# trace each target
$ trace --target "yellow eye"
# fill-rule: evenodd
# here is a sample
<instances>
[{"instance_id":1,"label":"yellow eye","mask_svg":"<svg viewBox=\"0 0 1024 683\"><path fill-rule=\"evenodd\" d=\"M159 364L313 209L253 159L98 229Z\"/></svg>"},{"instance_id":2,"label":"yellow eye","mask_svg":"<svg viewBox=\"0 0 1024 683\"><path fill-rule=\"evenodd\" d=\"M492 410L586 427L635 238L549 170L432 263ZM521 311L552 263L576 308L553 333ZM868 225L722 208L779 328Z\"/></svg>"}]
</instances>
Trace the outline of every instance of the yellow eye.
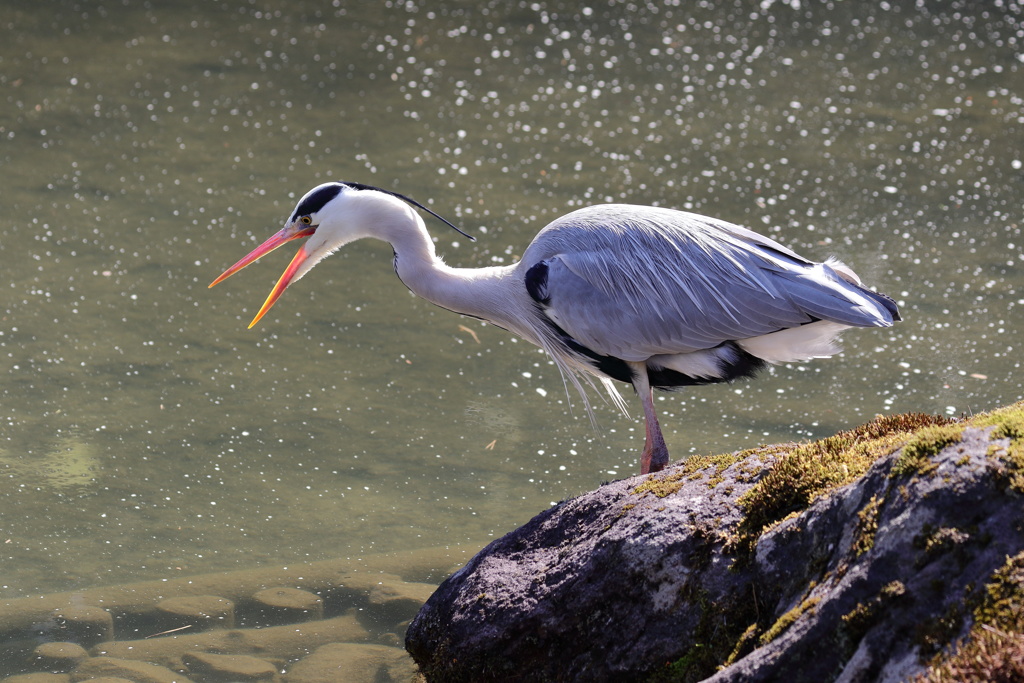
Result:
<instances>
[{"instance_id":1,"label":"yellow eye","mask_svg":"<svg viewBox=\"0 0 1024 683\"><path fill-rule=\"evenodd\" d=\"M306 215L301 217L300 220L303 224L308 225L312 224L312 220L310 216Z\"/></svg>"}]
</instances>

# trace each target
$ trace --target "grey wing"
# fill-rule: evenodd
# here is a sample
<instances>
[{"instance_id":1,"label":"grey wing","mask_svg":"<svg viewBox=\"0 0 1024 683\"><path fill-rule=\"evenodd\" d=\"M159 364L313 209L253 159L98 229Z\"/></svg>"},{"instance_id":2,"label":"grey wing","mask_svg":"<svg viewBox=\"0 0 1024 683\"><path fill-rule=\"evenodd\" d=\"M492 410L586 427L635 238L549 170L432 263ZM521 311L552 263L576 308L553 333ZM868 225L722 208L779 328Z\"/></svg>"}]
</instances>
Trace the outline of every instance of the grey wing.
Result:
<instances>
[{"instance_id":1,"label":"grey wing","mask_svg":"<svg viewBox=\"0 0 1024 683\"><path fill-rule=\"evenodd\" d=\"M715 347L726 341L746 339L824 319L847 326L883 326L891 324L894 317L873 293L843 278L827 264L813 264L771 240L741 228L691 214L647 207L610 206L578 211L552 224L538 236L533 275L544 275L544 291L531 292L549 318L580 343L601 354L639 362L657 354L681 354Z\"/></svg>"}]
</instances>

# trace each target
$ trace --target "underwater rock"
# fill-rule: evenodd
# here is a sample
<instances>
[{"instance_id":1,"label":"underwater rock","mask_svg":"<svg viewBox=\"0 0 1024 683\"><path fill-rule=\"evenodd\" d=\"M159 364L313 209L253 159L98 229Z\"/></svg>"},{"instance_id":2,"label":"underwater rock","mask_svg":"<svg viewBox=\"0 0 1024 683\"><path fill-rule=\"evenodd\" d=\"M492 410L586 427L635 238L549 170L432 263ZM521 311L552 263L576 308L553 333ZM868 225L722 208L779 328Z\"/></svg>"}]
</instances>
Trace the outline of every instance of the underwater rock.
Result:
<instances>
[{"instance_id":1,"label":"underwater rock","mask_svg":"<svg viewBox=\"0 0 1024 683\"><path fill-rule=\"evenodd\" d=\"M436 585L401 581L400 577L389 575L378 575L373 586L369 587L369 602L376 620L381 623L395 623L413 618L425 602L436 589ZM355 585L353 579L364 577L356 575L348 578L348 585Z\"/></svg>"},{"instance_id":2,"label":"underwater rock","mask_svg":"<svg viewBox=\"0 0 1024 683\"><path fill-rule=\"evenodd\" d=\"M274 625L322 619L324 615L324 609L323 600L317 595L309 591L287 587L278 587L261 590L254 594L252 598L254 604L251 608L258 616L258 620L261 625Z\"/></svg>"},{"instance_id":3,"label":"underwater rock","mask_svg":"<svg viewBox=\"0 0 1024 683\"><path fill-rule=\"evenodd\" d=\"M615 482L558 505L490 545L441 585L408 627L406 646L429 681L625 681L642 680L779 681L903 681L957 656L951 642L993 630L1018 643L1024 624L1020 609L999 609L1002 604L1018 605L1024 593L1024 404L959 422L923 415L881 417L866 425L814 443L781 445L715 458L697 457L659 473Z\"/></svg>"},{"instance_id":4,"label":"underwater rock","mask_svg":"<svg viewBox=\"0 0 1024 683\"><path fill-rule=\"evenodd\" d=\"M194 675L205 683L250 683L268 681L272 683L278 680L277 666L263 659L246 655L228 655L205 653L191 653L183 656L182 660L189 673Z\"/></svg>"},{"instance_id":5,"label":"underwater rock","mask_svg":"<svg viewBox=\"0 0 1024 683\"><path fill-rule=\"evenodd\" d=\"M113 619L110 613L102 608L78 604L55 609L33 622L28 630L37 637L45 640L77 643L87 648L95 644L113 639Z\"/></svg>"},{"instance_id":6,"label":"underwater rock","mask_svg":"<svg viewBox=\"0 0 1024 683\"><path fill-rule=\"evenodd\" d=\"M365 556L297 564L287 567L258 567L244 570L137 582L29 597L0 599L0 654L4 653L4 644L31 638L37 642L58 640L79 642L86 647L115 637L111 613L117 617L120 630L153 626L157 619L155 606L167 597L215 596L235 603L239 625L246 626L250 611L255 611L254 622L260 622L259 609L251 610L254 594L270 586L287 586L315 593L326 601L366 606L377 621L387 620L388 613L399 607L404 619L409 619L442 579L471 556L470 547L452 545ZM418 598L419 604L408 603L402 596ZM368 603L372 591L376 596Z\"/></svg>"},{"instance_id":7,"label":"underwater rock","mask_svg":"<svg viewBox=\"0 0 1024 683\"><path fill-rule=\"evenodd\" d=\"M470 556L464 547L439 547L275 567L257 567L245 570L138 582L29 597L0 599L0 682L15 674L19 683L71 683L73 675L101 676L90 669L115 660L152 663L204 683L279 680L279 674L320 647L332 643L364 644L372 641L384 650L349 649L344 657L367 667L371 654L384 656L385 668L376 667L385 681L392 675L406 683L415 672L414 663L400 648L405 626L436 587L436 582ZM151 674L132 672L120 663L122 675L108 674L104 678L133 681ZM91 654L102 663L77 661Z\"/></svg>"},{"instance_id":8,"label":"underwater rock","mask_svg":"<svg viewBox=\"0 0 1024 683\"><path fill-rule=\"evenodd\" d=\"M33 652L33 664L41 670L53 672L66 672L72 670L89 656L87 650L77 643L59 642L50 642L38 645Z\"/></svg>"},{"instance_id":9,"label":"underwater rock","mask_svg":"<svg viewBox=\"0 0 1024 683\"><path fill-rule=\"evenodd\" d=\"M122 660L106 657L94 657L84 662L73 672L71 679L73 683L79 683L103 677L119 678L138 683L190 683L190 679L165 667L143 662Z\"/></svg>"},{"instance_id":10,"label":"underwater rock","mask_svg":"<svg viewBox=\"0 0 1024 683\"><path fill-rule=\"evenodd\" d=\"M290 667L285 677L285 683L336 683L343 680L347 683L407 683L415 678L415 665L401 649L378 645L338 643L322 646L306 658Z\"/></svg>"},{"instance_id":11,"label":"underwater rock","mask_svg":"<svg viewBox=\"0 0 1024 683\"><path fill-rule=\"evenodd\" d=\"M27 674L19 674L1 679L3 683L70 683L71 679L69 675L63 674L41 673L31 673ZM98 681L93 681L90 683L101 683Z\"/></svg>"},{"instance_id":12,"label":"underwater rock","mask_svg":"<svg viewBox=\"0 0 1024 683\"><path fill-rule=\"evenodd\" d=\"M186 627L199 631L214 628L233 628L235 624L234 602L217 596L208 595L204 596L188 596L168 598L161 601L155 606L159 628L170 630Z\"/></svg>"},{"instance_id":13,"label":"underwater rock","mask_svg":"<svg viewBox=\"0 0 1024 683\"><path fill-rule=\"evenodd\" d=\"M209 652L236 655L257 655L262 658L287 660L301 657L311 650L327 643L365 641L369 634L351 614L317 621L253 629L217 629L195 634L177 635L148 639L115 641L95 646L91 651L92 655L155 662L176 669L183 666L183 658L190 654Z\"/></svg>"}]
</instances>

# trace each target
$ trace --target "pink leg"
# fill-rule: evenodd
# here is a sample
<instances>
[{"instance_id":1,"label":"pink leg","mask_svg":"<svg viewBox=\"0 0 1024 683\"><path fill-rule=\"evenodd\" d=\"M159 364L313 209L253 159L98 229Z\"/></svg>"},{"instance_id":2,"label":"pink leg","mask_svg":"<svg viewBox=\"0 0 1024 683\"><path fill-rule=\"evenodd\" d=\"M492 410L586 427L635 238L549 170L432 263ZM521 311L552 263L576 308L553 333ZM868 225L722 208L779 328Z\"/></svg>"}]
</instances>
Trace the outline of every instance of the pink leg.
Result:
<instances>
[{"instance_id":1,"label":"pink leg","mask_svg":"<svg viewBox=\"0 0 1024 683\"><path fill-rule=\"evenodd\" d=\"M641 474L661 471L667 466L669 459L668 452L653 405L653 390L648 390L646 397L642 399L645 415L646 437L645 447L641 455Z\"/></svg>"},{"instance_id":2,"label":"pink leg","mask_svg":"<svg viewBox=\"0 0 1024 683\"><path fill-rule=\"evenodd\" d=\"M641 474L646 474L663 470L669 462L668 452L657 417L653 400L653 391L650 386L645 363L631 363L634 374L633 385L641 400L644 412L646 437L644 449L641 454Z\"/></svg>"}]
</instances>

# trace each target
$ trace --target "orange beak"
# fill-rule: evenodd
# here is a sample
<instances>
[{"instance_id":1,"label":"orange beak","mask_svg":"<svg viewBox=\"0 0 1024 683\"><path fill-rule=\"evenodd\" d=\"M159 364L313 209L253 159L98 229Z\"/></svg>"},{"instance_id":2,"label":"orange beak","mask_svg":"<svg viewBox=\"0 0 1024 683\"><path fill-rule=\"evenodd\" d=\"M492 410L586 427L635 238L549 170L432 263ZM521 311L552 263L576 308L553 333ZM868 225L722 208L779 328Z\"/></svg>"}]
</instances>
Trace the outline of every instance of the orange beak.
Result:
<instances>
[{"instance_id":1,"label":"orange beak","mask_svg":"<svg viewBox=\"0 0 1024 683\"><path fill-rule=\"evenodd\" d=\"M310 236L315 232L315 227L302 225L290 224L277 233L225 271L208 286L211 288L240 270L289 241ZM291 282L302 263L309 257L309 253L303 245L295 255L274 287L261 308L249 325L250 329L267 313Z\"/></svg>"}]
</instances>

